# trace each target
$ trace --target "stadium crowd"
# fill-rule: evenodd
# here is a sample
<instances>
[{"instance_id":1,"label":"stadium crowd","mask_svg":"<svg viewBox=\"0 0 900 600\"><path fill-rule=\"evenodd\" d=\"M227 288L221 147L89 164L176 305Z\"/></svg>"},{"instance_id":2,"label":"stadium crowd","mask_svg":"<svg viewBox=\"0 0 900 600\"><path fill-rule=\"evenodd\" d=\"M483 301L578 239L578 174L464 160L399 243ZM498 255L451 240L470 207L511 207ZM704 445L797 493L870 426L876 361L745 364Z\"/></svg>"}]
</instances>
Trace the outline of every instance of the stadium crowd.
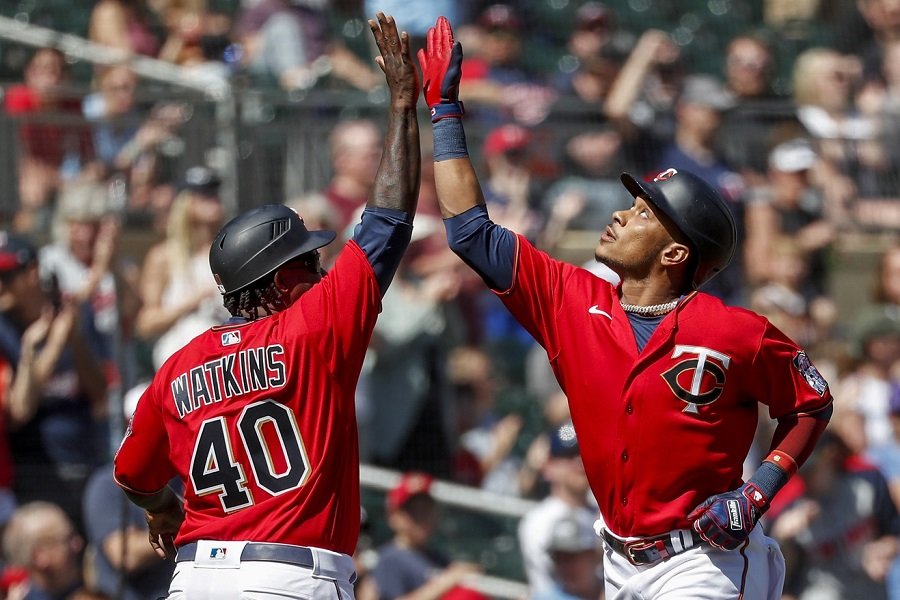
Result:
<instances>
[{"instance_id":1,"label":"stadium crowd","mask_svg":"<svg viewBox=\"0 0 900 600\"><path fill-rule=\"evenodd\" d=\"M111 63L77 77L67 56L55 48L30 49L14 80L3 86L4 123L13 123L15 198L6 198L0 241L0 511L3 554L0 599L153 599L165 594L173 565L159 561L147 543L142 514L113 485L110 462L131 409L157 367L192 336L228 318L206 262L212 238L234 209L222 200L232 182L210 147L192 159L184 154L185 138L201 112L185 100L141 101L142 80L128 64L133 56L148 56L180 65L198 77L239 79L244 89L310 94L322 89L376 96L382 80L366 48L354 48L335 27L334 13L391 11L418 47L439 13L453 21L467 56L460 90L492 219L528 236L537 246L608 278L616 276L592 260L590 251L612 211L631 206L632 198L618 180L621 171L652 174L671 168L693 171L718 187L739 220L740 255L706 290L764 315L805 348L832 386L836 411L826 438L763 521L789 559L784 598L900 598L900 151L900 10L892 0L842 2L772 3L747 30L717 41L724 52L699 64L683 38L655 28L628 28L625 3L576 2L552 36L537 23L531 4L436 1L330 3L326 0L246 0L228 8L211 0L96 0L86 28L75 33L110 48ZM383 304L357 394L361 462L405 473L366 521L381 520L391 532L368 547L356 588L360 600L475 596L464 583L485 566L433 551L441 515L429 492L434 478L540 502L518 525L522 567L533 599L602 598L602 546L591 528L596 515L570 425L567 405L539 347L446 245L429 157L425 157L413 240ZM322 250L326 270L352 232L374 183L383 140L379 120L334 111L316 160L326 160L322 185L291 172L290 160L313 161L301 148L284 148L279 201L296 208L310 227L338 230L340 242ZM840 289L840 250L851 245L879 258L870 272L855 273L852 293ZM773 40L796 32L797 23L816 24L818 33L801 39L787 58ZM772 423L761 413L758 437L769 440ZM755 465L768 449L759 446L746 463ZM552 46L555 62L535 57Z\"/></svg>"}]
</instances>

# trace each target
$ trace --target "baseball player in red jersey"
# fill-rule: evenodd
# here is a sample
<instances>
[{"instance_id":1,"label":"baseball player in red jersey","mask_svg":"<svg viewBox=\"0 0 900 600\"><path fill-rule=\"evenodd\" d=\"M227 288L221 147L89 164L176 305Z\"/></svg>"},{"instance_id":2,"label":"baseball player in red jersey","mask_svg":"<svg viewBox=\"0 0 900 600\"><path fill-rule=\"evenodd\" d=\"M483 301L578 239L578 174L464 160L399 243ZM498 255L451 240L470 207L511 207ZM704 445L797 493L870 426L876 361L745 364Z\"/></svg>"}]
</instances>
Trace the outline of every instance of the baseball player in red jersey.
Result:
<instances>
[{"instance_id":1,"label":"baseball player in red jersey","mask_svg":"<svg viewBox=\"0 0 900 600\"><path fill-rule=\"evenodd\" d=\"M282 205L266 205L242 213L223 227L212 244L209 263L233 319L200 335L164 363L140 401L115 459L115 479L131 499L147 511L151 543L162 556L178 552L168 600L235 600L246 598L352 598L355 575L351 555L358 537L360 518L357 429L354 408L354 391L382 299L410 238L419 185L420 150L415 108L419 82L405 33L399 34L392 18L381 13L369 23L381 55L375 59L385 73L390 93L390 108L383 155L371 198L352 237L327 275L319 266L318 249L335 239L334 231L308 231L297 213ZM167 484L174 475L181 479L185 488L183 504Z\"/></svg>"},{"instance_id":2,"label":"baseball player in red jersey","mask_svg":"<svg viewBox=\"0 0 900 600\"><path fill-rule=\"evenodd\" d=\"M463 52L444 17L428 32L426 49L419 54L425 93L433 121L436 186L450 245L494 289L511 312L546 350L555 374L567 396L588 479L603 516L597 528L604 541L606 598L615 599L775 599L781 596L785 562L776 543L764 535L758 522L775 494L806 459L830 417L832 399L826 383L801 349L761 316L732 306L696 289L728 265L736 249L736 226L728 206L711 186L694 175L669 169L648 183L623 173L622 182L635 198L632 208L614 213L596 248L596 258L618 274L622 282L615 287L585 270L557 260L535 249L527 240L491 222L467 150L457 92ZM742 481L742 467L755 433L760 402L778 424L769 454L749 481Z\"/></svg>"}]
</instances>

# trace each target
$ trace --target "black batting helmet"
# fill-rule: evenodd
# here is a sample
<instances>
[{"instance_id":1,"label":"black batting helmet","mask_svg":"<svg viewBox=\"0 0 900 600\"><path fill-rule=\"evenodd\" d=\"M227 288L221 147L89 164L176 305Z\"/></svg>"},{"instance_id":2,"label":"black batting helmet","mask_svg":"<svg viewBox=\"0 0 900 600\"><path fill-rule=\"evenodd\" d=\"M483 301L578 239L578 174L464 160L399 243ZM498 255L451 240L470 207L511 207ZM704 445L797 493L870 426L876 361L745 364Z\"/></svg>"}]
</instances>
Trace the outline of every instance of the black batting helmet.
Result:
<instances>
[{"instance_id":1,"label":"black batting helmet","mask_svg":"<svg viewBox=\"0 0 900 600\"><path fill-rule=\"evenodd\" d=\"M633 197L642 196L667 215L687 238L697 254L695 270L692 279L693 288L697 288L721 271L731 262L736 249L737 230L734 217L726 202L711 185L690 172L668 169L655 177L652 182L642 181L627 173L621 174L621 180Z\"/></svg>"},{"instance_id":2,"label":"black batting helmet","mask_svg":"<svg viewBox=\"0 0 900 600\"><path fill-rule=\"evenodd\" d=\"M209 257L210 268L217 282L220 293L229 294L247 287L293 259L324 246L335 240L336 233L328 230L309 231L296 211L282 204L269 204L249 210L230 220L218 233L212 244Z\"/></svg>"}]
</instances>

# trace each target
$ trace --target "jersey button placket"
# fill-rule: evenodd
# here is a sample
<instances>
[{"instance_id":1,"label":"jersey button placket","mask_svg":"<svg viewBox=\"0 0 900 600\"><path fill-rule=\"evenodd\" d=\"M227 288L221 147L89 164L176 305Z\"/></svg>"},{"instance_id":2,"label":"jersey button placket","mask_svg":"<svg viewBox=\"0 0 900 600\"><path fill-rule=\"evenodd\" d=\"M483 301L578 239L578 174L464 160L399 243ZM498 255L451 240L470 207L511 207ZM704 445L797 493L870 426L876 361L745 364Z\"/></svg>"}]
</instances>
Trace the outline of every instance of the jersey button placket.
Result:
<instances>
[{"instance_id":1,"label":"jersey button placket","mask_svg":"<svg viewBox=\"0 0 900 600\"><path fill-rule=\"evenodd\" d=\"M630 415L633 414L634 410L633 405L630 401L626 405L625 409L626 413Z\"/></svg>"}]
</instances>

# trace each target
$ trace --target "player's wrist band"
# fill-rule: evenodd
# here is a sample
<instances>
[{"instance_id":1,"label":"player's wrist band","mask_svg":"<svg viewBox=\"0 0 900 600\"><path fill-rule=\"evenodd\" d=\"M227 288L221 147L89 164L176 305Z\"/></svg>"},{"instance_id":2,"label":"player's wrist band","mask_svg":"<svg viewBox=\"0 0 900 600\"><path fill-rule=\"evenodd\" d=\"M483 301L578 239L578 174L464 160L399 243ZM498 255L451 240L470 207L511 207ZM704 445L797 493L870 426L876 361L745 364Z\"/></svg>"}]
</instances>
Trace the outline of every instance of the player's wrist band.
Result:
<instances>
[{"instance_id":1,"label":"player's wrist band","mask_svg":"<svg viewBox=\"0 0 900 600\"><path fill-rule=\"evenodd\" d=\"M462 117L465 113L464 106L461 100L454 102L442 102L431 106L430 111L432 122L435 123L449 117Z\"/></svg>"},{"instance_id":2,"label":"player's wrist band","mask_svg":"<svg viewBox=\"0 0 900 600\"><path fill-rule=\"evenodd\" d=\"M788 454L779 450L774 450L766 457L765 461L769 462L774 464L787 473L788 477L794 475L797 471L799 467L795 459Z\"/></svg>"},{"instance_id":3,"label":"player's wrist band","mask_svg":"<svg viewBox=\"0 0 900 600\"><path fill-rule=\"evenodd\" d=\"M466 138L461 118L457 117L444 118L433 123L433 158L435 162L446 160L468 157Z\"/></svg>"},{"instance_id":4,"label":"player's wrist band","mask_svg":"<svg viewBox=\"0 0 900 600\"><path fill-rule=\"evenodd\" d=\"M763 504L767 506L776 493L789 481L790 475L772 462L764 461L747 483L758 489L765 497Z\"/></svg>"}]
</instances>

